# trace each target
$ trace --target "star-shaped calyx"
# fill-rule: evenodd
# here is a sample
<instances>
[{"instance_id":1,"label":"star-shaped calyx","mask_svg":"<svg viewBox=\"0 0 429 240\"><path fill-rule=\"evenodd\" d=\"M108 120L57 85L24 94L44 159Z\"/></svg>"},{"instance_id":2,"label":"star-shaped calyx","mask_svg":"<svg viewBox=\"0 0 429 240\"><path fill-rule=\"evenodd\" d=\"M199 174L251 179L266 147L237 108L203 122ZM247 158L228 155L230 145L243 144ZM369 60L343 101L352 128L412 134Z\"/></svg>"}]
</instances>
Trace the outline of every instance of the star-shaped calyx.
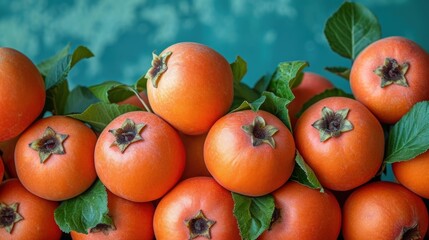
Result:
<instances>
[{"instance_id":1,"label":"star-shaped calyx","mask_svg":"<svg viewBox=\"0 0 429 240\"><path fill-rule=\"evenodd\" d=\"M374 73L378 75L381 79L381 86L382 88L391 84L396 84L401 86L408 87L408 83L406 78L405 75L408 70L409 66L409 62L404 62L403 64L399 64L396 59L390 58L386 58L384 64L378 67L374 70Z\"/></svg>"},{"instance_id":2,"label":"star-shaped calyx","mask_svg":"<svg viewBox=\"0 0 429 240\"><path fill-rule=\"evenodd\" d=\"M194 239L200 236L209 239L211 239L211 235L210 230L211 228L216 222L207 218L200 209L197 214L193 217L189 219L185 220L185 224L188 229L189 229L189 240Z\"/></svg>"},{"instance_id":3,"label":"star-shaped calyx","mask_svg":"<svg viewBox=\"0 0 429 240\"><path fill-rule=\"evenodd\" d=\"M153 52L152 54L153 58L151 63L152 67L148 70L145 76L148 80L150 80L153 86L153 87L157 88L159 77L168 69L167 65L167 61L168 57L173 53L169 51L167 52L162 53L158 56Z\"/></svg>"},{"instance_id":4,"label":"star-shaped calyx","mask_svg":"<svg viewBox=\"0 0 429 240\"><path fill-rule=\"evenodd\" d=\"M277 128L271 125L266 125L265 119L264 118L260 116L256 116L252 124L242 126L243 131L248 135L250 136L251 142L253 146L258 146L264 143L266 143L272 147L273 148L275 148L275 141L273 137L273 136L278 130Z\"/></svg>"},{"instance_id":5,"label":"star-shaped calyx","mask_svg":"<svg viewBox=\"0 0 429 240\"><path fill-rule=\"evenodd\" d=\"M114 129L109 130L109 132L113 134L115 138L115 141L110 145L113 146L117 146L120 150L123 153L129 145L133 143L138 141L143 140L143 139L140 134L141 130L143 129L146 124L144 123L137 124L132 120L127 118L122 124L120 128Z\"/></svg>"},{"instance_id":6,"label":"star-shaped calyx","mask_svg":"<svg viewBox=\"0 0 429 240\"><path fill-rule=\"evenodd\" d=\"M0 202L0 228L4 228L10 234L13 229L14 225L18 222L24 218L18 213L18 203L13 203L9 205Z\"/></svg>"},{"instance_id":7,"label":"star-shaped calyx","mask_svg":"<svg viewBox=\"0 0 429 240\"><path fill-rule=\"evenodd\" d=\"M327 140L332 137L336 137L340 136L342 132L352 131L353 127L352 123L346 119L349 111L349 109L342 109L335 112L331 109L326 106L322 108L322 117L313 123L312 126L318 130L320 137L320 141L323 142Z\"/></svg>"},{"instance_id":8,"label":"star-shaped calyx","mask_svg":"<svg viewBox=\"0 0 429 240\"><path fill-rule=\"evenodd\" d=\"M29 144L29 147L37 151L39 155L40 161L42 163L43 163L53 154L65 154L65 150L63 144L63 143L68 136L67 134L63 134L57 133L50 127L48 126L45 130L43 134L40 138L35 140Z\"/></svg>"}]
</instances>

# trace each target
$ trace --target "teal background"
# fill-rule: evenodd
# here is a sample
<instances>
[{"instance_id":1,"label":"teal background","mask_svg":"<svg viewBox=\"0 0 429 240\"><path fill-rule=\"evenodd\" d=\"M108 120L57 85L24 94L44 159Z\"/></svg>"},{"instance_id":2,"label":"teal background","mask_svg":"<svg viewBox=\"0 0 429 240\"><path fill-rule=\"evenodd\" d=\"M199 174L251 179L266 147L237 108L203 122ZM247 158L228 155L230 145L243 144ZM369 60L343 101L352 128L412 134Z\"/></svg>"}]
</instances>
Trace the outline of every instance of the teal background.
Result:
<instances>
[{"instance_id":1,"label":"teal background","mask_svg":"<svg viewBox=\"0 0 429 240\"><path fill-rule=\"evenodd\" d=\"M272 72L279 62L293 60L307 60L311 65L305 70L316 72L330 79L337 86L349 92L348 83L323 69L327 66L350 66L350 61L332 52L329 47L323 33L325 21L340 5L343 1L335 0L246 0L224 1L206 0L155 1L141 0L98 0L94 1L76 0L59 1L49 0L22 0L12 1L0 0L0 46L14 47L24 53L37 63L54 54L70 42L73 49L79 45L84 45L93 51L96 57L80 63L73 69L69 78L72 87L76 85L92 85L107 80L115 80L127 83L132 83L147 71L150 64L151 53L155 50L159 52L171 44L181 41L193 41L207 44L221 53L231 62L239 54L248 64L248 73L243 80L251 86L262 75ZM429 1L421 0L362 0L356 1L365 5L377 16L382 27L382 36L400 35L410 38L425 48L429 49L428 13Z\"/></svg>"}]
</instances>

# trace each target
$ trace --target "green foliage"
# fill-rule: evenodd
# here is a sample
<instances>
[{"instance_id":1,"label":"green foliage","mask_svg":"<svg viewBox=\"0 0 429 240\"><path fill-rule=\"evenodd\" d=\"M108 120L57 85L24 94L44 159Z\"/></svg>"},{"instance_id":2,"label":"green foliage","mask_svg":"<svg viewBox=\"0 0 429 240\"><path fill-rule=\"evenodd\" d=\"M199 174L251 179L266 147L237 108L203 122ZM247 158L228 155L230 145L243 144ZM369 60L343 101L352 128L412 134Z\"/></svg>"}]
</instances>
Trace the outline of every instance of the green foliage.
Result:
<instances>
[{"instance_id":1,"label":"green foliage","mask_svg":"<svg viewBox=\"0 0 429 240\"><path fill-rule=\"evenodd\" d=\"M290 101L294 100L294 96L292 92L292 87L298 85L294 82L302 80L302 76L300 76L304 68L310 65L304 61L293 61L291 62L283 62L278 65L276 69L271 78L271 80L268 86L268 91L272 92L279 97L284 98Z\"/></svg>"},{"instance_id":2,"label":"green foliage","mask_svg":"<svg viewBox=\"0 0 429 240\"><path fill-rule=\"evenodd\" d=\"M344 67L326 67L325 69L330 72L341 77L346 80L349 80L350 76L350 68Z\"/></svg>"},{"instance_id":3,"label":"green foliage","mask_svg":"<svg viewBox=\"0 0 429 240\"><path fill-rule=\"evenodd\" d=\"M242 195L235 193L231 193L234 201L234 208L233 212L238 222L240 232L242 239L247 240L254 240L258 238L263 232L269 228L272 218L273 213L275 208L274 199L271 195L267 195L259 197L250 197Z\"/></svg>"},{"instance_id":4,"label":"green foliage","mask_svg":"<svg viewBox=\"0 0 429 240\"><path fill-rule=\"evenodd\" d=\"M323 192L323 187L318 180L317 177L314 172L307 164L302 157L298 151L296 152L295 161L295 167L292 174L291 179L292 180L298 182L307 186L314 189L321 189L319 190Z\"/></svg>"}]
</instances>

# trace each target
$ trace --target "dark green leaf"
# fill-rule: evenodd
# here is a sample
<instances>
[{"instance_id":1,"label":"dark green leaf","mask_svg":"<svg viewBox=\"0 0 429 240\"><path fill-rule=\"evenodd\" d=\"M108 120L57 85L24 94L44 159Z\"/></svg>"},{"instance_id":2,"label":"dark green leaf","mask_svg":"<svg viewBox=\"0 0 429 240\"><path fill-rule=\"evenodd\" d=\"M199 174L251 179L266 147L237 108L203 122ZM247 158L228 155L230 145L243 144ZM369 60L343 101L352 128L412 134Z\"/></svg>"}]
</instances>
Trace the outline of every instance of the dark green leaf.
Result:
<instances>
[{"instance_id":1,"label":"dark green leaf","mask_svg":"<svg viewBox=\"0 0 429 240\"><path fill-rule=\"evenodd\" d=\"M147 80L144 75L136 81L134 88L139 92L146 91L147 87Z\"/></svg>"},{"instance_id":2,"label":"dark green leaf","mask_svg":"<svg viewBox=\"0 0 429 240\"><path fill-rule=\"evenodd\" d=\"M90 106L90 105L99 101L92 93L87 87L81 86L77 86L69 93L65 107L64 114L79 113L83 112L86 108Z\"/></svg>"},{"instance_id":3,"label":"dark green leaf","mask_svg":"<svg viewBox=\"0 0 429 240\"><path fill-rule=\"evenodd\" d=\"M326 67L325 69L330 72L339 76L347 80L349 80L350 74L350 68L344 67Z\"/></svg>"},{"instance_id":4,"label":"dark green leaf","mask_svg":"<svg viewBox=\"0 0 429 240\"><path fill-rule=\"evenodd\" d=\"M308 63L304 61L293 61L291 62L283 62L278 65L271 79L270 83L268 87L268 91L272 92L279 97L287 99L290 101L295 98L291 89L295 84L294 82L298 80L299 82L299 76L303 69L308 66Z\"/></svg>"},{"instance_id":5,"label":"dark green leaf","mask_svg":"<svg viewBox=\"0 0 429 240\"><path fill-rule=\"evenodd\" d=\"M44 60L37 65L37 67L40 73L45 77L46 77L51 69L56 65L58 61L67 56L70 50L70 44L68 44L61 50L53 56L45 60Z\"/></svg>"},{"instance_id":6,"label":"dark green leaf","mask_svg":"<svg viewBox=\"0 0 429 240\"><path fill-rule=\"evenodd\" d=\"M409 160L423 153L429 149L429 101L423 101L415 104L411 110L406 114L391 128L388 140L385 162L390 163Z\"/></svg>"},{"instance_id":7,"label":"dark green leaf","mask_svg":"<svg viewBox=\"0 0 429 240\"><path fill-rule=\"evenodd\" d=\"M78 46L75 50L72 55L71 63L70 64L70 68L72 68L76 65L75 64L84 59L90 58L94 56L94 55L87 47L83 46Z\"/></svg>"},{"instance_id":8,"label":"dark green leaf","mask_svg":"<svg viewBox=\"0 0 429 240\"><path fill-rule=\"evenodd\" d=\"M99 99L103 102L108 103L116 103L126 99L134 94L130 89L130 87L122 83L115 81L105 81L105 82L92 86L89 87L90 91Z\"/></svg>"},{"instance_id":9,"label":"dark green leaf","mask_svg":"<svg viewBox=\"0 0 429 240\"><path fill-rule=\"evenodd\" d=\"M263 103L260 109L271 113L275 115L292 131L291 123L289 118L287 106L290 102L288 99L276 96L274 93L265 91L261 95L266 97L266 99Z\"/></svg>"},{"instance_id":10,"label":"dark green leaf","mask_svg":"<svg viewBox=\"0 0 429 240\"><path fill-rule=\"evenodd\" d=\"M238 102L247 101L252 101L256 100L259 96L257 92L241 81L245 75L247 71L247 64L242 58L238 56L234 62L230 64L233 73L234 79L233 83L235 104Z\"/></svg>"},{"instance_id":11,"label":"dark green leaf","mask_svg":"<svg viewBox=\"0 0 429 240\"><path fill-rule=\"evenodd\" d=\"M65 112L65 110L69 93L68 82L64 81L51 88L46 91L46 100L45 104L44 111L48 111L55 115L63 115Z\"/></svg>"},{"instance_id":12,"label":"dark green leaf","mask_svg":"<svg viewBox=\"0 0 429 240\"><path fill-rule=\"evenodd\" d=\"M107 199L107 193L105 187L98 179L86 192L74 198L63 201L55 211L54 216L57 224L63 232L68 233L71 231L75 231L81 233L88 233L89 229L94 227L98 224L108 222L106 217L108 212Z\"/></svg>"},{"instance_id":13,"label":"dark green leaf","mask_svg":"<svg viewBox=\"0 0 429 240\"><path fill-rule=\"evenodd\" d=\"M230 64L232 72L233 72L234 80L234 82L241 82L241 81L247 72L247 63L239 56L237 56L235 61L234 62Z\"/></svg>"},{"instance_id":14,"label":"dark green leaf","mask_svg":"<svg viewBox=\"0 0 429 240\"><path fill-rule=\"evenodd\" d=\"M295 181L314 189L319 189L323 192L324 191L322 186L318 180L317 177L312 169L306 163L298 151L297 152L295 158L295 164L296 162L291 178L291 180Z\"/></svg>"},{"instance_id":15,"label":"dark green leaf","mask_svg":"<svg viewBox=\"0 0 429 240\"><path fill-rule=\"evenodd\" d=\"M381 27L375 15L368 9L364 6L358 3L350 2L345 1L340 7L327 21L324 29L324 33L332 50L344 57L351 59L355 59L360 52L362 50L371 43L381 38Z\"/></svg>"},{"instance_id":16,"label":"dark green leaf","mask_svg":"<svg viewBox=\"0 0 429 240\"><path fill-rule=\"evenodd\" d=\"M304 74L304 73L305 72L302 71L298 72L298 73L294 81L291 82L292 86L291 84L291 89L295 88L296 87L301 84Z\"/></svg>"},{"instance_id":17,"label":"dark green leaf","mask_svg":"<svg viewBox=\"0 0 429 240\"><path fill-rule=\"evenodd\" d=\"M240 106L239 106L231 111L231 112L235 112L238 111L251 109L253 111L258 111L261 106L264 102L266 98L266 96L261 96L261 97L250 103L247 101L243 101Z\"/></svg>"},{"instance_id":18,"label":"dark green leaf","mask_svg":"<svg viewBox=\"0 0 429 240\"><path fill-rule=\"evenodd\" d=\"M263 76L256 82L254 89L256 91L261 94L262 92L266 91L270 83L272 75L271 74L267 74Z\"/></svg>"},{"instance_id":19,"label":"dark green leaf","mask_svg":"<svg viewBox=\"0 0 429 240\"><path fill-rule=\"evenodd\" d=\"M342 90L338 88L331 88L333 89L328 89L321 93L314 96L309 100L303 104L303 106L300 111L296 114L296 117L299 118L305 110L315 103L325 98L332 97L339 97L337 96L351 98L353 99L355 97L351 94L349 94Z\"/></svg>"},{"instance_id":20,"label":"dark green leaf","mask_svg":"<svg viewBox=\"0 0 429 240\"><path fill-rule=\"evenodd\" d=\"M130 105L124 105L110 104L102 102L98 102L89 106L85 111L79 114L70 114L69 116L87 123L97 132L101 132L105 127L109 123L115 118L120 115L127 112L142 110L137 107Z\"/></svg>"},{"instance_id":21,"label":"dark green leaf","mask_svg":"<svg viewBox=\"0 0 429 240\"><path fill-rule=\"evenodd\" d=\"M259 197L250 197L241 195L236 193L231 193L234 201L234 208L233 213L237 220L239 227L240 232L242 239L247 240L254 240L258 238L263 232L269 228L275 207L274 199L271 195L267 195Z\"/></svg>"}]
</instances>

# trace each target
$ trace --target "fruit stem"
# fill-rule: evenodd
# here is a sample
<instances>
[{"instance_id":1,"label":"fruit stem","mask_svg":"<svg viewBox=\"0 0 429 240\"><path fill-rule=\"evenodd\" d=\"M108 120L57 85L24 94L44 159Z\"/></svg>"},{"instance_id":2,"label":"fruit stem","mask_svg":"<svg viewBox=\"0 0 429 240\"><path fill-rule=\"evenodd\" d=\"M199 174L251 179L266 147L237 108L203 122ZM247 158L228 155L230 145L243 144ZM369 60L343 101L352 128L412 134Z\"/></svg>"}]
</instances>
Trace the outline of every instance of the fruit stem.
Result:
<instances>
[{"instance_id":1,"label":"fruit stem","mask_svg":"<svg viewBox=\"0 0 429 240\"><path fill-rule=\"evenodd\" d=\"M143 106L146 111L152 113L151 109L150 109L146 103L143 98L142 99L138 91L132 87L128 86L129 85L124 85L125 89L132 91L136 96L140 102L141 102Z\"/></svg>"}]
</instances>

